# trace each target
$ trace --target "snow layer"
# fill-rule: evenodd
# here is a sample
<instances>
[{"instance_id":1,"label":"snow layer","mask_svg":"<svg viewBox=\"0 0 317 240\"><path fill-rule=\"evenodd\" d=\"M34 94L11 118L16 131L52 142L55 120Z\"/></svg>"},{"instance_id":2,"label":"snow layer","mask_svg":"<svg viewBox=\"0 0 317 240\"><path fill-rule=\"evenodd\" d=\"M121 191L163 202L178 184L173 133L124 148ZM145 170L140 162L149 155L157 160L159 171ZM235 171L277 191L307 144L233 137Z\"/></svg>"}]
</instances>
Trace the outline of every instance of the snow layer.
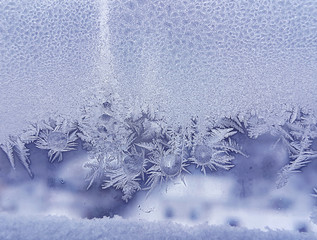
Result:
<instances>
[{"instance_id":1,"label":"snow layer","mask_svg":"<svg viewBox=\"0 0 317 240\"><path fill-rule=\"evenodd\" d=\"M12 216L0 214L0 239L7 240L15 240L20 239L29 240L48 239L52 240L56 239L79 240L89 240L134 239L180 239L184 240L189 239L199 239L203 240L207 239L214 240L218 239L243 240L255 239L260 240L312 240L317 239L316 234L306 233L297 233L285 231L274 231L269 229L265 232L258 230L248 230L244 228L236 227L216 226L212 226L205 224L192 227L177 224L170 222L148 222L143 220L137 221L118 219L111 219L75 220L71 220L65 217L47 216L49 217L29 216Z\"/></svg>"}]
</instances>

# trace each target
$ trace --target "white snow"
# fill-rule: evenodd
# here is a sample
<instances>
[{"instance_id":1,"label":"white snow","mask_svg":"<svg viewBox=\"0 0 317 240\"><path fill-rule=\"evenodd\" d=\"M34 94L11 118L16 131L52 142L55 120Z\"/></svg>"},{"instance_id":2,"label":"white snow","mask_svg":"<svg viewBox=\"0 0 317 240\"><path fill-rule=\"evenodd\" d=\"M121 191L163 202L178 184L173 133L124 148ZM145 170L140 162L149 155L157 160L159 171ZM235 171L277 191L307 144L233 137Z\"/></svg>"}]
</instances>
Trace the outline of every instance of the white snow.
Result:
<instances>
[{"instance_id":1,"label":"white snow","mask_svg":"<svg viewBox=\"0 0 317 240\"><path fill-rule=\"evenodd\" d=\"M214 240L218 239L243 240L253 239L262 240L312 240L317 239L317 235L310 233L297 233L285 231L276 231L268 229L267 231L253 230L248 230L244 228L237 227L217 226L212 226L203 224L192 227L185 226L171 222L166 221L162 222L152 222L141 220L137 221L127 220L118 218L110 219L106 218L89 220L83 220L69 219L65 217L47 216L16 216L0 214L0 239L7 240L16 240L20 239L27 240L47 240L63 239L72 240L102 240L123 239L127 240L132 239L134 240L139 239L180 239L184 240L189 239L199 239L203 240L207 239Z\"/></svg>"}]
</instances>

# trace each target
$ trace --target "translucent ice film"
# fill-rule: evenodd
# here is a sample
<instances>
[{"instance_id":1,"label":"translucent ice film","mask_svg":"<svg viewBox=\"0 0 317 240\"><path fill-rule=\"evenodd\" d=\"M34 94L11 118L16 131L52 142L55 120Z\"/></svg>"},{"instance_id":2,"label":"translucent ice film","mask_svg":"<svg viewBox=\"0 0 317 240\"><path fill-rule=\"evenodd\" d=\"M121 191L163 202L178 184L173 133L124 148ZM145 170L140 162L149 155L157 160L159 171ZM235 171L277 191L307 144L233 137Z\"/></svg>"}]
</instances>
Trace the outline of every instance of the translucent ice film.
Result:
<instances>
[{"instance_id":1,"label":"translucent ice film","mask_svg":"<svg viewBox=\"0 0 317 240\"><path fill-rule=\"evenodd\" d=\"M313 0L98 0L87 1L82 0L1 0L0 5L0 219L0 239L42 239L49 234L52 238L85 239L150 239L199 239L211 235L224 239L286 239L317 239L317 139L317 1Z\"/></svg>"}]
</instances>

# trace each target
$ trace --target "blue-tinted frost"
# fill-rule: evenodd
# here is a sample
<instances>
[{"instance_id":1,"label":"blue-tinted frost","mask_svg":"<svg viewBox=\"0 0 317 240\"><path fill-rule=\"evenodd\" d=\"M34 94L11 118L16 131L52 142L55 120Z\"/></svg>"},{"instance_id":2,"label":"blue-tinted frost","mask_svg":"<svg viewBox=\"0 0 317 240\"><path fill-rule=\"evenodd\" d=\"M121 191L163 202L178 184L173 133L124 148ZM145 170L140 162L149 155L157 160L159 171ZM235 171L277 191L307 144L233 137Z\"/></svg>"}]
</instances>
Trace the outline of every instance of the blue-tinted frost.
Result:
<instances>
[{"instance_id":1,"label":"blue-tinted frost","mask_svg":"<svg viewBox=\"0 0 317 240\"><path fill-rule=\"evenodd\" d=\"M316 115L317 93L317 2L313 0L267 1L178 1L170 0L92 1L76 0L48 1L4 0L0 4L0 153L14 170L21 165L32 178L42 174L33 163L31 152L44 150L53 169L58 162L64 163L63 155L70 151L82 151L79 146L90 156L83 166L87 171L85 189L94 190L100 187L107 193L119 189L121 198L127 202L139 191L146 190L151 193L160 186L167 186L169 182L176 183L179 179L185 184L185 176L197 169L206 175L223 170L233 170L241 196L246 199L253 191L251 182L255 181L264 188L274 182L279 189L289 182L291 174L299 172L317 157L317 120ZM273 138L270 151L282 153L274 159L255 164L247 158L252 150L246 143L252 139L259 142L268 135ZM288 208L281 199L272 198L270 209ZM200 210L192 209L189 214L191 219L199 219ZM74 189L77 184L66 184L62 178L60 184ZM177 214L169 207L166 214L171 218ZM306 224L298 226L301 232L307 231ZM240 224L233 220L228 220L233 227ZM10 180L10 169L3 174ZM82 167L78 174L84 180ZM253 169L257 164L261 170ZM316 219L314 210L312 220Z\"/></svg>"},{"instance_id":2,"label":"blue-tinted frost","mask_svg":"<svg viewBox=\"0 0 317 240\"><path fill-rule=\"evenodd\" d=\"M141 1L110 1L109 21L110 47L113 55L114 71L119 84L120 91L127 101L132 101L136 97L161 107L173 121L187 122L191 115L202 117L221 117L253 110L263 116L278 114L293 105L301 105L316 109L316 73L317 32L316 28L317 8L316 1L226 1Z\"/></svg>"}]
</instances>

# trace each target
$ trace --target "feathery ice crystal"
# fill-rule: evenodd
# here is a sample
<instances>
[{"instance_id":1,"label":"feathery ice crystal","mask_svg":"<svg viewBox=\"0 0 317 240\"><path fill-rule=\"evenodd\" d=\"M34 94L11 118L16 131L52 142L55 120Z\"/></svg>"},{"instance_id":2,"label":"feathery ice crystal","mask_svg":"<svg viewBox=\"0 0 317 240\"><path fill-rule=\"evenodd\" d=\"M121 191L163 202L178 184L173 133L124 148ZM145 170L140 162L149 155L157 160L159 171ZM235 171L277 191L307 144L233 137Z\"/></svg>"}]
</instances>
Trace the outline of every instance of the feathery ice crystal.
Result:
<instances>
[{"instance_id":1,"label":"feathery ice crystal","mask_svg":"<svg viewBox=\"0 0 317 240\"><path fill-rule=\"evenodd\" d=\"M282 116L271 118L260 118L256 116L251 116L246 123L248 131L248 135L252 138L256 138L261 135L269 133L278 139L272 147L274 148L280 142L288 152L290 163L283 167L278 174L276 184L277 188L281 188L287 184L289 176L293 173L300 172L302 168L306 166L313 159L317 158L317 151L312 148L313 141L317 136L317 117L310 111L298 108L293 108L293 110L285 112Z\"/></svg>"},{"instance_id":2,"label":"feathery ice crystal","mask_svg":"<svg viewBox=\"0 0 317 240\"><path fill-rule=\"evenodd\" d=\"M235 158L231 154L231 152L238 153L242 155L246 156L240 149L239 147L230 137L238 133L232 128L225 128L227 129L219 128L210 129L206 135L200 135L194 140L196 141L192 149L191 154L190 160L198 167L200 167L202 172L206 175L206 168L209 168L211 170L217 170L217 168L221 168L227 170L231 169L234 165L230 162Z\"/></svg>"},{"instance_id":3,"label":"feathery ice crystal","mask_svg":"<svg viewBox=\"0 0 317 240\"><path fill-rule=\"evenodd\" d=\"M69 124L64 120L62 122L56 123L52 122L44 129L40 130L37 140L35 142L36 147L42 149L49 150L48 152L49 162L53 162L57 159L59 162L62 161L62 153L68 151L74 150L77 145L76 140L77 140L76 129L75 125Z\"/></svg>"},{"instance_id":4,"label":"feathery ice crystal","mask_svg":"<svg viewBox=\"0 0 317 240\"><path fill-rule=\"evenodd\" d=\"M150 154L149 161L153 165L148 169L147 173L149 176L146 183L151 190L159 184L165 181L173 180L180 176L182 181L184 182L184 177L183 173L185 172L189 173L186 168L188 165L188 160L184 158L184 156L178 154L171 149L167 149L163 145L159 143L155 143L155 147Z\"/></svg>"},{"instance_id":5,"label":"feathery ice crystal","mask_svg":"<svg viewBox=\"0 0 317 240\"><path fill-rule=\"evenodd\" d=\"M106 177L103 184L102 183L102 188L105 189L110 187L114 187L118 189L122 189L123 195L122 199L126 201L131 198L133 194L137 191L141 190L140 180L144 180L144 173L146 170L146 165L147 161L145 158L143 149L140 153L135 149L130 153L124 153L117 156L119 163L119 167L114 168L112 167L108 167L105 172Z\"/></svg>"},{"instance_id":6,"label":"feathery ice crystal","mask_svg":"<svg viewBox=\"0 0 317 240\"><path fill-rule=\"evenodd\" d=\"M313 142L317 137L317 118L311 113L298 108L288 112L278 120L261 118L255 115L231 118L224 118L218 121L208 122L202 129L197 119L193 118L188 126L170 125L151 108L130 109L120 106L120 102L110 98L99 105L94 104L84 109L82 118L75 122L67 121L61 118L54 120L42 121L35 124L18 136L11 136L8 141L0 145L1 149L5 152L12 167L15 168L16 158L20 161L32 178L33 176L30 165L28 144L34 143L37 148L48 150L48 157L50 162L61 161L63 152L75 150L78 138L92 160L83 165L90 171L85 178L88 182L87 190L95 183L104 189L112 187L123 190L123 200L128 201L137 190L148 189L153 190L156 186L163 182L175 181L177 179L184 181L184 176L189 173L188 166L193 165L200 169L206 175L209 168L211 171L219 169L230 170L233 166L232 161L236 153L246 157L234 139L237 133L254 138L269 133L278 139L275 144L280 143L289 151L290 163L283 168L278 175L277 186L281 187L285 185L290 174L299 171L313 159L317 157L317 152L313 147Z\"/></svg>"}]
</instances>

